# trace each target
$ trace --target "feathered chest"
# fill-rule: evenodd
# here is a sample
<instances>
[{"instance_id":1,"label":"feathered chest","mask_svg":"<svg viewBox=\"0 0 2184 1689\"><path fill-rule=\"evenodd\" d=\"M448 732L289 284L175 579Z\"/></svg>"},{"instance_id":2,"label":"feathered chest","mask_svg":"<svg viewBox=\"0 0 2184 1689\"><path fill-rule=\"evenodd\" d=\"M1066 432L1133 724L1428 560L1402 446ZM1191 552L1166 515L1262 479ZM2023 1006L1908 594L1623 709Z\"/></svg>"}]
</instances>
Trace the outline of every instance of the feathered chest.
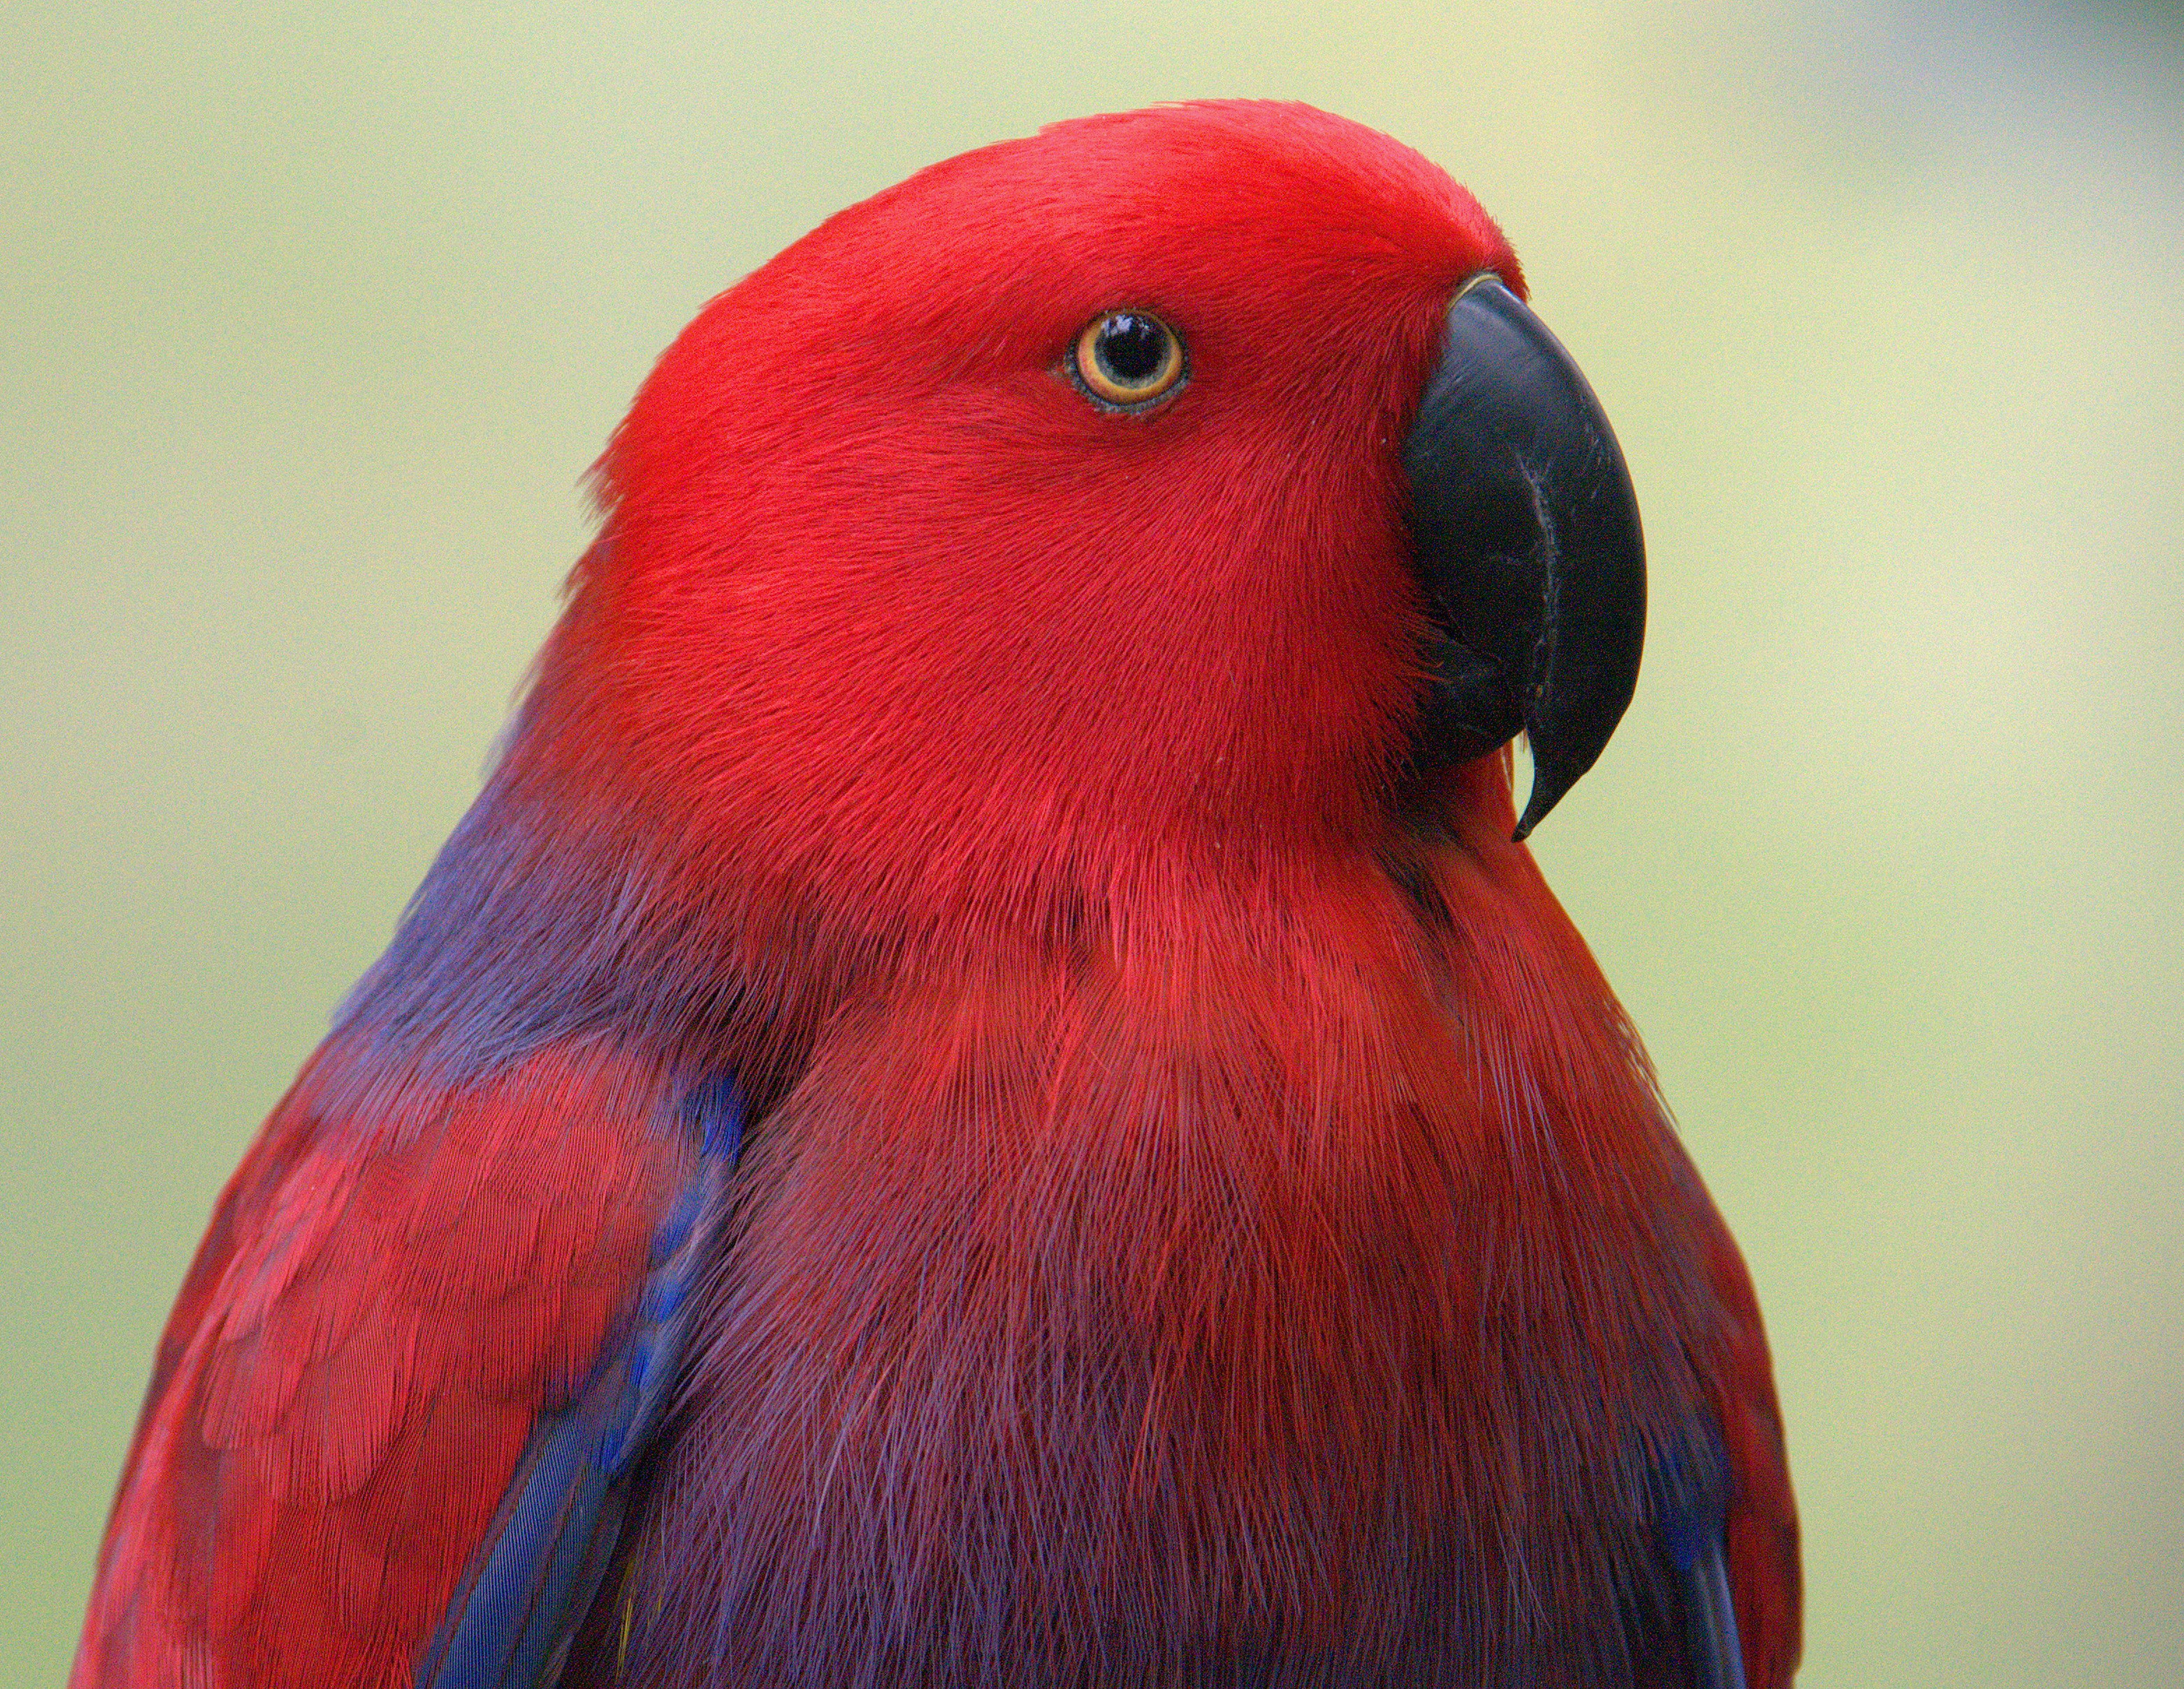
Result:
<instances>
[{"instance_id":1,"label":"feathered chest","mask_svg":"<svg viewBox=\"0 0 2184 1689\"><path fill-rule=\"evenodd\" d=\"M1699 1379L1716 1320L1683 1212L1695 1194L1625 1041L1603 1021L1599 1071L1524 1047L1526 1028L1464 1007L1458 972L1351 960L1313 977L1279 968L1033 970L891 993L828 1039L746 1165L729 1254L707 1314L686 1421L634 1566L632 1647L647 1682L1006 1685L1381 1681L1590 1682L1661 1604L1646 1517L1659 1471L1709 1457ZM1618 1142L1598 1141L1607 1109L1624 1110Z\"/></svg>"}]
</instances>

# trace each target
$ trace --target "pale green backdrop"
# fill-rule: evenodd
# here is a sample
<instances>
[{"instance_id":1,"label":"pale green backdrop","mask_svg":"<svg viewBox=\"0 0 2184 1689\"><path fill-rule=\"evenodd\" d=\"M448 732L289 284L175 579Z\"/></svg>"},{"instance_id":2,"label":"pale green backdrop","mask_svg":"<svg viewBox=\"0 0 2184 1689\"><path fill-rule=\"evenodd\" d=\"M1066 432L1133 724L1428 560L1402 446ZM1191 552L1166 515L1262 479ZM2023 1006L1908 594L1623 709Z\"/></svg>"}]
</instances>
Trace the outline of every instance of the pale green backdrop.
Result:
<instances>
[{"instance_id":1,"label":"pale green backdrop","mask_svg":"<svg viewBox=\"0 0 2184 1689\"><path fill-rule=\"evenodd\" d=\"M588 4L517 8L15 6L0 25L1 477L11 561L0 620L0 1682L58 1682L155 1333L216 1188L456 818L587 526L578 481L651 358L702 301L826 214L933 159L1062 115L1206 93L1300 97L1389 130L1451 167L1498 216L1618 424L1635 471L1654 561L1653 624L1640 697L1603 765L1543 831L1540 853L1648 1037L1695 1152L1745 1245L1769 1314L1808 1536L1811 1689L2184 1682L2184 1130L2180 1130L2180 833L2184 801L2184 36L2172 11L2008 5L1736 8L1360 3L1225 8L1123 0L1069 8Z\"/></svg>"}]
</instances>

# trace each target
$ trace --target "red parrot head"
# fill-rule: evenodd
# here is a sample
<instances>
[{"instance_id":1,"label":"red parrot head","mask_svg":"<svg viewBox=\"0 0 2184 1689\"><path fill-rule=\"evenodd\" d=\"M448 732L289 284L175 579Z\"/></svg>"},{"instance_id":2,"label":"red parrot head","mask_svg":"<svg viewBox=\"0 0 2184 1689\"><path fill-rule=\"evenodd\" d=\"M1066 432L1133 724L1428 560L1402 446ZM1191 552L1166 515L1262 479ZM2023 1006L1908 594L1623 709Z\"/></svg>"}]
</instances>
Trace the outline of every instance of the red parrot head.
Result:
<instances>
[{"instance_id":1,"label":"red parrot head","mask_svg":"<svg viewBox=\"0 0 2184 1689\"><path fill-rule=\"evenodd\" d=\"M541 694L581 710L601 779L638 793L647 827L852 901L1023 897L1029 876L1086 885L1170 863L1362 839L1451 770L1528 731L1538 769L1525 830L1592 761L1630 695L1642 626L1643 569L1635 504L1611 433L1583 380L1527 307L1511 248L1472 197L1418 154L1359 125L1296 105L1211 102L1072 122L940 164L838 215L710 303L661 358L601 464L606 525L543 670Z\"/></svg>"}]
</instances>

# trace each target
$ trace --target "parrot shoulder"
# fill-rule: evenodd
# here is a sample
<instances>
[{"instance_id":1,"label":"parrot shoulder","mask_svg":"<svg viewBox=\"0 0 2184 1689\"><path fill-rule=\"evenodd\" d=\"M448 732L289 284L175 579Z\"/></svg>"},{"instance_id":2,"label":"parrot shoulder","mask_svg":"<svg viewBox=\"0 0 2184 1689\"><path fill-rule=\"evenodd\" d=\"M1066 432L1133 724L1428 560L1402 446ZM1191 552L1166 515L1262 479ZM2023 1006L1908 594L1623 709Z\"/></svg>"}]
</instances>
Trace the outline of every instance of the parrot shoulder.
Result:
<instances>
[{"instance_id":1,"label":"parrot shoulder","mask_svg":"<svg viewBox=\"0 0 2184 1689\"><path fill-rule=\"evenodd\" d=\"M1718 1406L1730 1477L1723 1537L1727 1581L1735 1608L1749 1689L1779 1689L1791 1682L1800 1655L1802 1591L1799 1530L1789 1475L1784 1433L1761 1315L1747 1270L1725 1226L1714 1216L1708 1250L1708 1266L1716 1294L1728 1317L1728 1349L1718 1380Z\"/></svg>"},{"instance_id":2,"label":"parrot shoulder","mask_svg":"<svg viewBox=\"0 0 2184 1689\"><path fill-rule=\"evenodd\" d=\"M665 1078L650 1064L593 1043L551 1045L488 1075L452 1085L421 1074L379 1074L337 1037L304 1069L225 1192L167 1328L103 1546L74 1688L292 1682L407 1684L496 1521L541 1420L587 1398L605 1342L626 1327L663 1219L705 1158L674 1116Z\"/></svg>"}]
</instances>

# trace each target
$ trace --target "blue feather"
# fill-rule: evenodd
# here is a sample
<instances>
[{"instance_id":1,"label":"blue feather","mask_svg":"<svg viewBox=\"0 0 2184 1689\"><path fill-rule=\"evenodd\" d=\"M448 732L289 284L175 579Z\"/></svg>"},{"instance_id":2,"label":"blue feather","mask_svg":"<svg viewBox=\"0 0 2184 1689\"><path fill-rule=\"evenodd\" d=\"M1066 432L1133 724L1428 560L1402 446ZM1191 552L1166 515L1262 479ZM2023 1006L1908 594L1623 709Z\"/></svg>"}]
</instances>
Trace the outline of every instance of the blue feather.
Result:
<instances>
[{"instance_id":1,"label":"blue feather","mask_svg":"<svg viewBox=\"0 0 2184 1689\"><path fill-rule=\"evenodd\" d=\"M1694 1689L1746 1689L1741 1650L1725 1560L1725 1464L1718 1447L1711 1447L1703 1461L1694 1461L1686 1450L1672 1450L1656 1463L1651 1477L1654 1532L1669 1566L1680 1613Z\"/></svg>"}]
</instances>

